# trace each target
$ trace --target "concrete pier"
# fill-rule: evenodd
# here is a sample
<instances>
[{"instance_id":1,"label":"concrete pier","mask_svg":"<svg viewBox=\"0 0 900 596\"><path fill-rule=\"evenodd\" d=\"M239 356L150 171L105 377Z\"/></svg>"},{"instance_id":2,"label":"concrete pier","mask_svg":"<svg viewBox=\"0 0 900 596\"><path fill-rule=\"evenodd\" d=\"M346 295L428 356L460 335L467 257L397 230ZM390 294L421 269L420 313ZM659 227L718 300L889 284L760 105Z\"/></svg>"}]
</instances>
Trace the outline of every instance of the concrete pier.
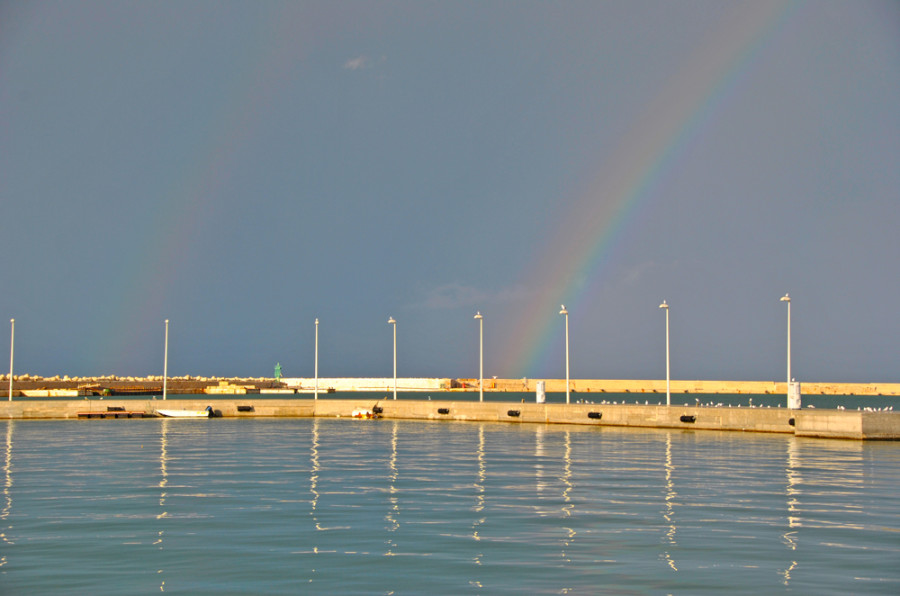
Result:
<instances>
[{"instance_id":1,"label":"concrete pier","mask_svg":"<svg viewBox=\"0 0 900 596\"><path fill-rule=\"evenodd\" d=\"M467 421L481 421L511 423L565 424L698 430L758 432L793 434L797 436L863 440L900 440L900 413L839 410L790 410L783 408L751 408L647 405L553 404L424 400L324 399L255 399L253 394L235 399L114 400L18 401L0 403L0 419L77 419L86 412L114 411L119 408L143 412L151 418L158 408L200 410L211 404L217 417L240 418L263 417L350 417L354 409L379 410L384 419Z\"/></svg>"}]
</instances>

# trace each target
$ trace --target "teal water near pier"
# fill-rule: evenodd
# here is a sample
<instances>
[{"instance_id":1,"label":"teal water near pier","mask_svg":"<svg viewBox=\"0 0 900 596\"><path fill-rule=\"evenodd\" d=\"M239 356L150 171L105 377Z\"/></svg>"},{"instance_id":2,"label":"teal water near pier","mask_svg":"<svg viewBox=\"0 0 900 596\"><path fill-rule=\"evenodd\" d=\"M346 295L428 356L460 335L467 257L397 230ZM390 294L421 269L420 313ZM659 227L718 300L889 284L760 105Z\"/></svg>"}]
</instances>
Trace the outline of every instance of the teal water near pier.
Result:
<instances>
[{"instance_id":1,"label":"teal water near pier","mask_svg":"<svg viewBox=\"0 0 900 596\"><path fill-rule=\"evenodd\" d=\"M541 594L900 593L900 447L895 443L805 439L782 435L487 423L328 419L92 420L0 422L0 593L5 594L276 594L299 593L384 594Z\"/></svg>"},{"instance_id":2,"label":"teal water near pier","mask_svg":"<svg viewBox=\"0 0 900 596\"><path fill-rule=\"evenodd\" d=\"M671 404L692 406L773 407L786 407L787 399L784 394L716 394L676 393L671 395ZM900 396L856 395L822 395L808 394L802 396L802 407L807 408L832 408L842 407L852 410L870 408L886 409L896 404L900 411ZM638 393L575 392L570 394L570 403L585 402L599 404L649 404L658 405L667 403L665 393L642 392ZM451 391L419 392L398 392L398 399L446 401L479 401L478 391ZM392 399L391 391L369 391L365 392L351 392L319 393L319 399L370 400L374 402ZM484 392L484 402L522 402L535 403L536 397L533 392ZM247 395L245 399L266 398L289 398L312 399L313 393L303 393L292 395L263 393L259 395ZM566 403L565 393L546 393L546 403Z\"/></svg>"},{"instance_id":3,"label":"teal water near pier","mask_svg":"<svg viewBox=\"0 0 900 596\"><path fill-rule=\"evenodd\" d=\"M714 394L676 393L671 396L671 405L753 407L786 407L787 400L785 394ZM895 406L900 412L900 396L868 395L826 395L806 394L802 396L803 408L832 408L843 407L849 410L870 408L885 409ZM666 393L629 393L577 392L570 395L571 403L586 402L598 404L666 404ZM169 399L209 399L211 404L220 399L252 401L270 399L313 399L313 392L305 392L293 394L269 393L234 395L170 394ZM479 401L478 391L423 391L407 392L400 391L397 398L401 400L465 401ZM373 403L392 399L393 391L349 391L330 393L321 391L317 399L369 400ZM535 403L536 399L534 392L487 392L483 394L485 402L522 402ZM84 401L117 403L134 401L161 400L161 395L150 396L142 394L84 398ZM28 398L16 397L14 401L73 401L74 397L52 397ZM546 403L566 403L565 393L546 393Z\"/></svg>"}]
</instances>

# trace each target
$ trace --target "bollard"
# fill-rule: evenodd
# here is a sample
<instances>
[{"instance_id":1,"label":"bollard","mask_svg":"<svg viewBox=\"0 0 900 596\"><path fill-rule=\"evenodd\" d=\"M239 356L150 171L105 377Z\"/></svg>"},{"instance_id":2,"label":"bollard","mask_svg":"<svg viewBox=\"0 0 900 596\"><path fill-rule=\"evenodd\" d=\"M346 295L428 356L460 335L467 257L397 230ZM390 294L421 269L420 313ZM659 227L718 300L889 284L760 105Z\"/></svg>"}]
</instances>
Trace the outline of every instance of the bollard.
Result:
<instances>
[{"instance_id":1,"label":"bollard","mask_svg":"<svg viewBox=\"0 0 900 596\"><path fill-rule=\"evenodd\" d=\"M536 381L536 403L542 404L545 403L546 397L545 385L545 381Z\"/></svg>"},{"instance_id":2,"label":"bollard","mask_svg":"<svg viewBox=\"0 0 900 596\"><path fill-rule=\"evenodd\" d=\"M788 388L788 409L801 409L801 390L800 383L793 379Z\"/></svg>"}]
</instances>

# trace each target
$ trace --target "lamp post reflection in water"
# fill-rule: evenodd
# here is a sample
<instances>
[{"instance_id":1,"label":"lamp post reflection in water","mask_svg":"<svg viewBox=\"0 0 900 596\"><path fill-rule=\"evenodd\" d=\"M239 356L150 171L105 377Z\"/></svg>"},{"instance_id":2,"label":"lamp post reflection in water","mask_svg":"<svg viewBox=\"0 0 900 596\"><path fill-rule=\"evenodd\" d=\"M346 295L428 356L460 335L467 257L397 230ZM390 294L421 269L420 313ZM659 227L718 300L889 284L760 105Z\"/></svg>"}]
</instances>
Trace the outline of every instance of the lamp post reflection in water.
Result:
<instances>
[{"instance_id":1,"label":"lamp post reflection in water","mask_svg":"<svg viewBox=\"0 0 900 596\"><path fill-rule=\"evenodd\" d=\"M399 512L399 500L397 495L398 491L396 484L399 476L397 461L398 422L394 419L391 434L391 455L389 461L389 473L388 477L389 485L389 501L390 507L384 519L390 524L386 527L388 532L394 532L398 530L400 525L398 520ZM390 535L386 541L388 549L385 555L390 556L394 555L393 549L397 547L397 543Z\"/></svg>"},{"instance_id":2,"label":"lamp post reflection in water","mask_svg":"<svg viewBox=\"0 0 900 596\"><path fill-rule=\"evenodd\" d=\"M567 430L562 432L563 443L561 451L561 465L557 464L556 456L560 453L557 441L561 433L539 426L534 429L535 443L534 457L535 491L539 495L539 500L560 505L558 510L553 506L535 509L539 517L550 517L562 520L572 517L576 505L572 500L571 492L574 487L572 480L572 461L571 432ZM577 532L573 520L568 522L561 521L556 525L566 534L559 539L561 559L568 564L572 562L569 552ZM561 487L560 499L555 498L556 490ZM553 465L541 463L546 458ZM546 492L547 496L542 495Z\"/></svg>"},{"instance_id":3,"label":"lamp post reflection in water","mask_svg":"<svg viewBox=\"0 0 900 596\"><path fill-rule=\"evenodd\" d=\"M781 539L791 552L791 563L782 573L784 586L789 586L791 579L791 574L798 564L794 559L797 548L797 542L796 538L797 530L800 526L800 519L798 515L798 500L799 492L798 485L800 481L799 466L797 447L797 439L793 437L788 440L786 474L786 488L788 516L787 517L788 527Z\"/></svg>"},{"instance_id":4,"label":"lamp post reflection in water","mask_svg":"<svg viewBox=\"0 0 900 596\"><path fill-rule=\"evenodd\" d=\"M7 532L12 529L11 525L6 524L11 512L12 502L11 490L13 486L13 481L11 472L12 450L12 440L14 420L7 420L6 446L4 464L3 502L3 506L0 510L0 519L4 524L0 531L0 540L4 546L0 552L0 569L8 564L7 553L9 550L9 546L13 544L8 537Z\"/></svg>"},{"instance_id":5,"label":"lamp post reflection in water","mask_svg":"<svg viewBox=\"0 0 900 596\"><path fill-rule=\"evenodd\" d=\"M319 459L319 418L315 417L312 423L312 443L310 449L310 459L311 463L310 480L310 491L313 497L311 501L311 514L316 530L322 530L319 524L317 513L317 509L319 497L318 484L320 468Z\"/></svg>"},{"instance_id":6,"label":"lamp post reflection in water","mask_svg":"<svg viewBox=\"0 0 900 596\"><path fill-rule=\"evenodd\" d=\"M564 504L562 508L563 517L570 518L575 507L570 494L573 488L572 478L571 445L571 431L565 431L564 436L565 442L563 456L563 473L561 480L564 487L562 497ZM571 562L567 552L577 532L572 526L562 526L566 532L566 536L563 540L563 545L562 558L567 562Z\"/></svg>"},{"instance_id":7,"label":"lamp post reflection in water","mask_svg":"<svg viewBox=\"0 0 900 596\"><path fill-rule=\"evenodd\" d=\"M674 520L674 501L677 496L674 486L673 478L674 468L672 458L672 432L666 432L666 442L665 479L666 485L664 518L667 524L666 540L671 547L675 547L677 543L675 539L676 527ZM670 568L676 571L678 570L670 553L667 549L664 554L665 559Z\"/></svg>"},{"instance_id":8,"label":"lamp post reflection in water","mask_svg":"<svg viewBox=\"0 0 900 596\"><path fill-rule=\"evenodd\" d=\"M479 527L485 523L486 519L483 514L485 507L485 487L486 473L485 446L484 425L483 423L478 426L477 471L477 476L475 484L476 492L475 506L473 511L479 515L472 524L473 536L473 541L480 542ZM475 555L475 563L480 565L483 554L480 552Z\"/></svg>"},{"instance_id":9,"label":"lamp post reflection in water","mask_svg":"<svg viewBox=\"0 0 900 596\"><path fill-rule=\"evenodd\" d=\"M168 450L167 435L169 419L164 417L160 422L160 480L158 486L160 490L159 506L160 510L156 517L157 520L162 520L168 517L166 509L168 474L167 468L168 458ZM160 527L156 541L152 544L160 550L163 550L163 542L165 530ZM165 591L165 578L161 579L160 591ZM158 572L161 576L165 571L159 568Z\"/></svg>"},{"instance_id":10,"label":"lamp post reflection in water","mask_svg":"<svg viewBox=\"0 0 900 596\"><path fill-rule=\"evenodd\" d=\"M159 481L160 495L159 504L162 511L157 515L157 519L162 519L168 515L165 509L167 494L166 490L168 479L167 464L168 458L167 429L169 421L166 417L160 421L160 483ZM160 540L156 543L161 543L162 531L159 532Z\"/></svg>"}]
</instances>

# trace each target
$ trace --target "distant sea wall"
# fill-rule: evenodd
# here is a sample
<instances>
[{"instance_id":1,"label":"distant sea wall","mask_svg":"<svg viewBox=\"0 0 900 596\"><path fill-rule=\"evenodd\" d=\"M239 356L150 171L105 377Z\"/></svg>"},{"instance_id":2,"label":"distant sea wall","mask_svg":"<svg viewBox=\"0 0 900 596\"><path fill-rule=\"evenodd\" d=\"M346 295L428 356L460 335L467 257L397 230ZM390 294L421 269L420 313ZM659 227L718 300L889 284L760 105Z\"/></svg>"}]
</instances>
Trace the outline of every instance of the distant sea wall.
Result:
<instances>
[{"instance_id":1,"label":"distant sea wall","mask_svg":"<svg viewBox=\"0 0 900 596\"><path fill-rule=\"evenodd\" d=\"M671 393L726 394L753 394L758 395L787 393L786 382L762 381L682 380L670 380ZM569 384L571 392L600 393L666 393L666 380L602 379L571 379ZM810 382L801 384L801 393L810 395L900 395L900 383L847 383ZM397 378L397 391L477 391L479 387L479 378ZM393 378L318 378L319 391L393 391ZM484 379L484 391L517 392L535 392L537 381L543 381L547 392L564 393L566 388L565 379L490 379ZM287 387L302 391L311 391L317 381L313 378L285 378L281 380Z\"/></svg>"},{"instance_id":2,"label":"distant sea wall","mask_svg":"<svg viewBox=\"0 0 900 596\"><path fill-rule=\"evenodd\" d=\"M726 394L786 394L786 382L761 381L670 380L671 393ZM640 393L666 393L666 380L570 379L570 392ZM801 382L801 393L809 395L900 395L900 383L857 383ZM544 381L546 392L564 393L566 389L565 379L525 379L484 379L485 391L502 391L535 392L537 381ZM472 390L478 390L479 379L458 379L451 381L460 387Z\"/></svg>"},{"instance_id":3,"label":"distant sea wall","mask_svg":"<svg viewBox=\"0 0 900 596\"><path fill-rule=\"evenodd\" d=\"M393 391L394 383L393 377L387 378L318 378L318 385L319 391ZM449 378L401 378L397 377L397 391L438 391L450 389L452 382ZM316 386L316 378L282 378L281 382L287 387L302 391L312 391Z\"/></svg>"},{"instance_id":4,"label":"distant sea wall","mask_svg":"<svg viewBox=\"0 0 900 596\"><path fill-rule=\"evenodd\" d=\"M48 397L137 394L162 394L162 376L141 377L121 377L111 376L82 378L38 377L25 374L14 376L14 397ZM316 378L231 378L186 376L167 378L168 394L196 394L205 393L226 394L267 392L276 393L313 392L316 385ZM783 395L787 394L785 381L671 380L672 394L724 394ZM570 379L569 390L576 393L623 393L666 394L665 379ZM801 382L801 392L805 395L867 395L900 396L900 383L877 383ZM400 377L396 379L398 392L479 391L478 378L412 378ZM318 379L319 392L374 391L393 392L393 377L359 378L323 378ZM484 380L484 390L491 392L535 392L537 381L544 381L546 392L565 393L566 387L564 379L501 379L489 378ZM0 375L0 398L8 397L8 375Z\"/></svg>"}]
</instances>

